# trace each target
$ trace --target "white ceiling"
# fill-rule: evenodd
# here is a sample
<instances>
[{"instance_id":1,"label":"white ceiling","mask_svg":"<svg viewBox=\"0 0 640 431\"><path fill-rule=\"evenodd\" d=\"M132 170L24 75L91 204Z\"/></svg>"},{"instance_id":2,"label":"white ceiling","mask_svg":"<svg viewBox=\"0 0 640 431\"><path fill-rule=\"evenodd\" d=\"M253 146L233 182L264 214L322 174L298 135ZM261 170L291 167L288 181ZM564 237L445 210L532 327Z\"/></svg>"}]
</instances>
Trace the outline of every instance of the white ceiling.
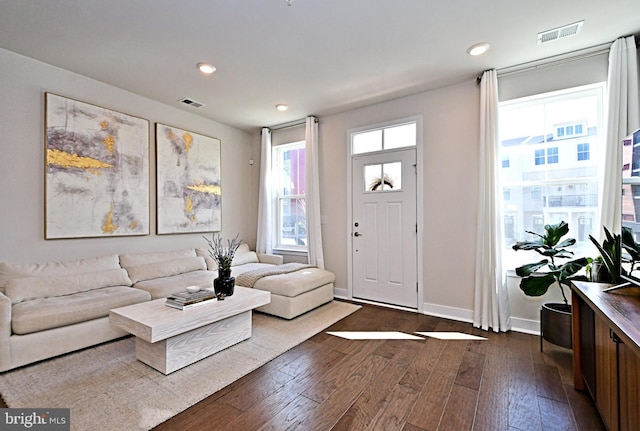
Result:
<instances>
[{"instance_id":1,"label":"white ceiling","mask_svg":"<svg viewBox=\"0 0 640 431\"><path fill-rule=\"evenodd\" d=\"M621 36L640 33L640 0L631 0L377 0L295 0L290 7L280 0L0 0L0 47L245 130L287 123L311 114L326 115L472 79L488 68L498 69L610 42ZM580 35L537 46L537 33L584 19ZM471 57L464 51L476 42L490 42L491 50L482 57ZM197 62L210 62L218 68L215 74L205 77L196 70ZM207 105L198 109L177 102L185 96ZM287 103L291 108L285 113L275 110L276 103Z\"/></svg>"}]
</instances>

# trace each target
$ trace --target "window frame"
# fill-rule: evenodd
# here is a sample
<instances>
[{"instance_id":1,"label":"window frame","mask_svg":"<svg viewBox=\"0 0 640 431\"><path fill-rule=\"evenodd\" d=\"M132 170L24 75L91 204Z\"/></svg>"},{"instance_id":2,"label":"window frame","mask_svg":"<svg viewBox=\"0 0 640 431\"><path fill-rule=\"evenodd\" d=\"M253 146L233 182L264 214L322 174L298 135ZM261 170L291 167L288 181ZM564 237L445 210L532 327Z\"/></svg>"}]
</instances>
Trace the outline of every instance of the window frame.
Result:
<instances>
[{"instance_id":1,"label":"window frame","mask_svg":"<svg viewBox=\"0 0 640 431\"><path fill-rule=\"evenodd\" d=\"M563 219L571 224L571 237L588 238L589 232L583 232L582 228L597 226L600 212L601 199L597 196L599 179L593 172L601 162L590 157L591 153L604 145L604 109L606 90L605 83L595 83L500 102L500 116L503 108L521 110L524 115L535 110L538 103L544 104L559 101L565 97L569 100L582 97L595 97L596 106L593 112L594 118L588 117L562 122L562 118L554 124L555 117L546 112L542 112L545 129L527 128L531 123L529 117L522 121L522 136L515 135L513 130L501 137L501 149L497 154L498 161L511 154L515 155L513 166L520 166L518 160L522 160L524 172L515 171L511 173L495 169L500 179L500 189L510 188L510 200L506 200L503 192L500 208L503 220L512 215L515 226L514 238L503 237L503 265L508 272L526 261L526 256L510 256L511 242L534 238L524 232L529 231L542 232L543 224L556 223ZM588 143L589 158L585 164L576 158L578 144ZM586 255L593 254L591 241L580 240L577 252ZM518 121L517 116L503 122L510 125ZM520 138L521 148L515 148L512 143ZM578 174L576 169L587 169L589 173ZM541 205L540 220L534 214ZM558 139L557 132L560 127L562 136ZM576 218L579 214L582 221L578 223ZM508 142L508 146L503 148L502 142ZM567 190L556 190L567 185ZM571 185L578 186L572 190Z\"/></svg>"},{"instance_id":2,"label":"window frame","mask_svg":"<svg viewBox=\"0 0 640 431\"><path fill-rule=\"evenodd\" d=\"M576 148L577 150L577 161L589 161L590 159L590 145L589 141L584 143L578 143Z\"/></svg>"},{"instance_id":3,"label":"window frame","mask_svg":"<svg viewBox=\"0 0 640 431\"><path fill-rule=\"evenodd\" d=\"M559 164L559 151L557 146L553 147L550 147L546 149L546 161L547 165L554 164Z\"/></svg>"},{"instance_id":4,"label":"window frame","mask_svg":"<svg viewBox=\"0 0 640 431\"><path fill-rule=\"evenodd\" d=\"M350 155L352 156L391 151L408 148L417 148L418 121L412 118L411 120L394 123L390 123L376 127L368 128L357 131L351 132L349 140L350 144ZM405 126L414 126L414 139L412 143L405 145L395 145L387 146L387 142L386 131L396 129ZM379 134L379 147L361 151L357 150L355 141L358 136L373 134Z\"/></svg>"},{"instance_id":5,"label":"window frame","mask_svg":"<svg viewBox=\"0 0 640 431\"><path fill-rule=\"evenodd\" d=\"M306 196L305 193L296 193L286 194L282 193L283 188L281 183L282 177L282 171L284 170L282 153L294 149L301 149L306 150L306 142L303 140L276 145L272 147L272 154L271 173L273 181L273 187L272 198L274 211L273 212L274 217L272 221L273 227L273 250L277 251L307 253L308 245L286 244L282 241L284 238L283 225L282 202L287 201L305 200ZM294 238L298 238L297 225L297 221L294 227ZM306 233L306 216L305 219L305 239L307 238ZM306 200L304 212L306 213Z\"/></svg>"}]
</instances>

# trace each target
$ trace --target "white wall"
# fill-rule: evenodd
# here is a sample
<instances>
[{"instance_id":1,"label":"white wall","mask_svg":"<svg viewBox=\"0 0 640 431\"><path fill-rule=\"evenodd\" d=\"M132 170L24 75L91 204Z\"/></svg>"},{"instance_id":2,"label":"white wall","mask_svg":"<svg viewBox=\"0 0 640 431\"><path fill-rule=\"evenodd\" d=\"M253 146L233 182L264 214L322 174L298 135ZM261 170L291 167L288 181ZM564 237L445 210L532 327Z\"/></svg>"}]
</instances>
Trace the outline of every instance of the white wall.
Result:
<instances>
[{"instance_id":1,"label":"white wall","mask_svg":"<svg viewBox=\"0 0 640 431\"><path fill-rule=\"evenodd\" d=\"M0 261L29 262L64 259L113 253L140 252L205 246L202 234L155 235L155 153L154 124L159 122L221 139L222 209L222 236L227 237L238 234L253 246L255 242L257 203L257 187L259 164L249 165L248 161L254 156L254 148L250 134L187 112L8 51L0 49L0 200ZM80 239L44 240L44 92L50 92L147 119L150 123L150 236Z\"/></svg>"},{"instance_id":2,"label":"white wall","mask_svg":"<svg viewBox=\"0 0 640 431\"><path fill-rule=\"evenodd\" d=\"M347 244L350 239L347 216L347 176L348 143L347 130L414 116L423 116L423 157L424 230L423 257L424 275L423 280L425 313L445 315L467 320L471 318L473 306L475 231L477 199L477 171L479 120L479 89L473 80L464 83L330 116L319 118L321 193L321 214L327 218L327 223L322 226L324 239L323 243L326 267L336 274L336 289L348 289Z\"/></svg>"},{"instance_id":3,"label":"white wall","mask_svg":"<svg viewBox=\"0 0 640 431\"><path fill-rule=\"evenodd\" d=\"M139 252L203 246L201 234L155 236L155 161L153 124L160 122L222 139L222 178L223 194L222 235L233 236L238 232L253 248L255 243L260 145L259 133L250 134L187 112L40 62L0 49L0 147L3 153L0 162L0 260L23 262L55 260L112 253ZM346 112L319 118L322 216L326 216L327 223L323 224L325 263L336 275L336 288L347 290L347 243L349 236L347 213L347 130L414 116L423 117L423 196L424 202L423 283L425 313L470 321L473 309L475 230L477 200L479 89L473 80L463 83ZM150 123L151 232L150 236L59 240L44 240L44 93L48 91L148 119ZM514 322L535 331L540 301L524 297L510 280ZM255 160L253 167L247 162L251 159Z\"/></svg>"},{"instance_id":4,"label":"white wall","mask_svg":"<svg viewBox=\"0 0 640 431\"><path fill-rule=\"evenodd\" d=\"M423 160L424 240L422 245L423 255L423 305L425 313L465 321L472 321L474 296L475 238L478 191L477 185L479 145L479 87L471 81L359 109L319 118L321 190L321 214L327 218L327 223L323 225L323 242L326 266L336 274L336 291L345 295L348 284L347 258L350 222L347 218L347 190L348 130L414 116L423 116ZM539 310L542 302L561 302L561 297L557 288L542 298L527 297L518 288L519 278L509 277L507 281L514 329L534 333L539 330Z\"/></svg>"}]
</instances>

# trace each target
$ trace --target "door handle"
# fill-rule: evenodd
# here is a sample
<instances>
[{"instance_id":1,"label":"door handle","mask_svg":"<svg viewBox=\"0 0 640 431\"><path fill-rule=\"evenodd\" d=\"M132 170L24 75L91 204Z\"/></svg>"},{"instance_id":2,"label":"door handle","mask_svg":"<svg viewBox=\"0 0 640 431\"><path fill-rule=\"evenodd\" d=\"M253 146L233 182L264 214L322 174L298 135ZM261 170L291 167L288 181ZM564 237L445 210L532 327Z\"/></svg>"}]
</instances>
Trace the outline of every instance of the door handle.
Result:
<instances>
[{"instance_id":1,"label":"door handle","mask_svg":"<svg viewBox=\"0 0 640 431\"><path fill-rule=\"evenodd\" d=\"M354 232L353 236L358 237L362 236L364 235L358 232Z\"/></svg>"}]
</instances>

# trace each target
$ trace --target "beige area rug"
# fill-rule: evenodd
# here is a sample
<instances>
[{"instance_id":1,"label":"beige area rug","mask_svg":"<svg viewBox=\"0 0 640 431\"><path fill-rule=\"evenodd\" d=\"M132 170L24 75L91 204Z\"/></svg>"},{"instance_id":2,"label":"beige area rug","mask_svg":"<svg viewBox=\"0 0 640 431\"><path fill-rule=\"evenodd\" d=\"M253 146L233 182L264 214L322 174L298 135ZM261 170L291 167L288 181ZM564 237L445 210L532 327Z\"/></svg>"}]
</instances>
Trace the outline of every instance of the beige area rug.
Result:
<instances>
[{"instance_id":1,"label":"beige area rug","mask_svg":"<svg viewBox=\"0 0 640 431\"><path fill-rule=\"evenodd\" d=\"M253 329L251 338L167 376L136 360L134 350L134 338L130 337L5 373L0 375L0 392L9 407L48 408L71 408L71 429L76 431L95 430L148 430L219 390L316 334L360 308L348 303L335 301L290 321L253 312Z\"/></svg>"}]
</instances>

